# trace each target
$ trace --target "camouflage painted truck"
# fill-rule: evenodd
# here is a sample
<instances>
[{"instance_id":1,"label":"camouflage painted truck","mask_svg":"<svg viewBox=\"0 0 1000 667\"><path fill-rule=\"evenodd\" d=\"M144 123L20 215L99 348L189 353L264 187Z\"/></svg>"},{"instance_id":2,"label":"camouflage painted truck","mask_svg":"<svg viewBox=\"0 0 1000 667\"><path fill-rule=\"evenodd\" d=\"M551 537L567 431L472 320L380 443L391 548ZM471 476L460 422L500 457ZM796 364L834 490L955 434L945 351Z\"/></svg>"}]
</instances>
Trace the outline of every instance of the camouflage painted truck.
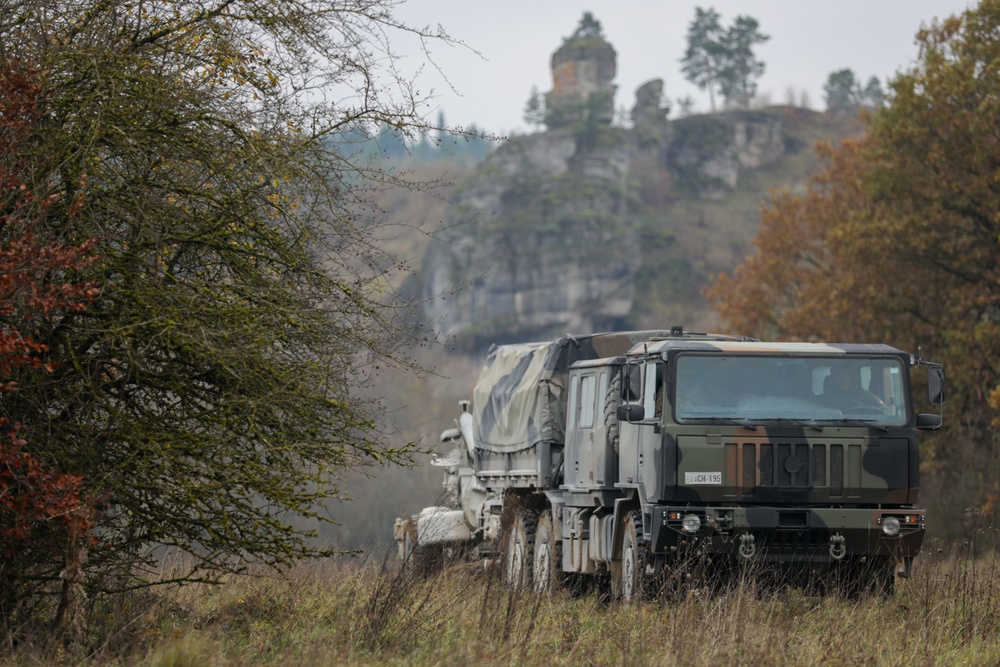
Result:
<instances>
[{"instance_id":1,"label":"camouflage painted truck","mask_svg":"<svg viewBox=\"0 0 1000 667\"><path fill-rule=\"evenodd\" d=\"M464 400L457 428L443 432L442 441L456 446L446 458L433 461L446 469L444 503L396 521L395 534L403 559L457 549L474 557L500 558L509 584L544 591L566 578L600 577L620 599L632 600L675 574L697 566L716 580L754 568L797 580L805 587L848 584L852 589L891 592L896 576L908 576L925 534L925 510L918 508L919 472L918 430L939 428L942 414L916 413L909 369L919 366L925 372L929 404L943 405L945 376L941 367L886 345L759 342L755 339L688 333L677 327L671 330L567 336L552 342L494 347L474 388L471 405Z\"/></svg>"}]
</instances>

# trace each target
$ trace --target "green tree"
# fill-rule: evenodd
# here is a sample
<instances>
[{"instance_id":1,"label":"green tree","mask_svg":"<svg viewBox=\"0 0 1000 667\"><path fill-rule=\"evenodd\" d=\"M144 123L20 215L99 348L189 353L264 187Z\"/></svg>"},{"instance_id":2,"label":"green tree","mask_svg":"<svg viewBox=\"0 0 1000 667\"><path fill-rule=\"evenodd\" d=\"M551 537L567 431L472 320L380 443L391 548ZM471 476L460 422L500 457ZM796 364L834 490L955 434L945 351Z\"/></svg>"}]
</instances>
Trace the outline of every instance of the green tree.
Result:
<instances>
[{"instance_id":1,"label":"green tree","mask_svg":"<svg viewBox=\"0 0 1000 667\"><path fill-rule=\"evenodd\" d=\"M871 108L877 108L883 106L885 102L885 93L878 78L874 76L870 76L860 94L862 104Z\"/></svg>"},{"instance_id":2,"label":"green tree","mask_svg":"<svg viewBox=\"0 0 1000 667\"><path fill-rule=\"evenodd\" d=\"M824 85L824 89L827 111L833 113L843 113L857 108L859 102L857 94L858 86L853 70L847 68L829 73L827 81Z\"/></svg>"},{"instance_id":3,"label":"green tree","mask_svg":"<svg viewBox=\"0 0 1000 667\"><path fill-rule=\"evenodd\" d=\"M465 138L467 146L465 153L473 164L477 164L483 161L490 153L494 147L494 143L486 137L486 132L471 124L468 129L471 135Z\"/></svg>"},{"instance_id":4,"label":"green tree","mask_svg":"<svg viewBox=\"0 0 1000 667\"><path fill-rule=\"evenodd\" d=\"M386 123L381 123L379 132L375 138L378 151L382 157L389 158L401 158L407 154L407 148L403 134L400 130Z\"/></svg>"},{"instance_id":5,"label":"green tree","mask_svg":"<svg viewBox=\"0 0 1000 667\"><path fill-rule=\"evenodd\" d=\"M21 391L4 395L4 416L22 423L33 453L61 472L80 476L100 511L95 520L103 546L92 551L86 567L95 588L135 586L135 563L149 560L150 544L191 551L201 572L238 569L256 559L279 565L319 551L289 522L293 516L327 518L323 500L341 496L338 473L378 462L408 460L409 450L386 449L380 436L378 405L360 393L381 363L408 364L399 351L407 341L389 279L398 263L381 249L376 190L401 182L364 148L386 123L408 138L431 128L418 113L423 101L380 53L392 53L386 37L399 30L426 39L450 39L443 33L409 28L391 16L391 2L201 0L80 0L55 5L37 0L0 0L0 63L22 63L38 71L47 97L47 112L32 120L21 156L27 162L28 190L52 203L42 222L54 242L74 245L96 236L99 259L80 275L104 286L99 301L64 318L38 341L64 362L45 376L13 370ZM16 231L0 227L0 247L8 247ZM68 214L83 193L86 205Z\"/></svg>"},{"instance_id":6,"label":"green tree","mask_svg":"<svg viewBox=\"0 0 1000 667\"><path fill-rule=\"evenodd\" d=\"M828 152L833 164L802 197L780 195L763 211L756 255L714 286L711 296L724 318L744 333L805 339L885 341L913 351L920 345L928 356L944 364L949 372L949 405L945 428L926 450L925 487L935 508L954 515L997 519L1000 465L997 431L1000 394L1000 243L996 228L1000 197L995 178L1000 121L1000 0L985 0L974 9L931 26L916 35L920 50L918 65L891 81L893 104L874 113L867 138ZM942 534L957 535L961 527L941 527Z\"/></svg>"},{"instance_id":7,"label":"green tree","mask_svg":"<svg viewBox=\"0 0 1000 667\"><path fill-rule=\"evenodd\" d=\"M717 87L727 104L746 107L756 91L756 81L764 73L765 64L755 58L754 47L768 40L769 36L761 34L757 20L746 16L737 16L730 27L724 29L720 22L720 15L715 10L696 7L695 17L689 25L687 36L687 48L681 63L685 78L709 93L711 111L716 112L715 91Z\"/></svg>"},{"instance_id":8,"label":"green tree","mask_svg":"<svg viewBox=\"0 0 1000 667\"><path fill-rule=\"evenodd\" d=\"M564 41L571 41L587 39L604 39L601 23L595 18L591 12L588 11L583 14L579 23L573 34L569 37L564 39Z\"/></svg>"},{"instance_id":9,"label":"green tree","mask_svg":"<svg viewBox=\"0 0 1000 667\"><path fill-rule=\"evenodd\" d=\"M711 111L716 112L715 91L725 59L722 43L724 32L720 23L720 15L713 9L704 9L696 6L695 17L689 25L687 36L687 46L684 57L680 60L685 78L709 93Z\"/></svg>"},{"instance_id":10,"label":"green tree","mask_svg":"<svg viewBox=\"0 0 1000 667\"><path fill-rule=\"evenodd\" d=\"M723 58L723 65L718 74L720 92L729 105L746 108L756 93L757 80L763 75L765 68L763 61L757 60L754 51L754 47L767 41L770 37L761 33L757 19L746 16L737 16L732 25L722 34L721 47Z\"/></svg>"},{"instance_id":11,"label":"green tree","mask_svg":"<svg viewBox=\"0 0 1000 667\"><path fill-rule=\"evenodd\" d=\"M866 84L862 87L860 80L856 79L853 70L848 68L829 73L824 89L827 108L827 112L836 114L855 113L862 107L877 108L883 105L885 96L878 78L873 76L869 78Z\"/></svg>"},{"instance_id":12,"label":"green tree","mask_svg":"<svg viewBox=\"0 0 1000 667\"><path fill-rule=\"evenodd\" d=\"M526 103L523 112L523 119L527 124L536 128L541 127L545 122L545 108L544 101L536 86L532 86L528 101Z\"/></svg>"},{"instance_id":13,"label":"green tree","mask_svg":"<svg viewBox=\"0 0 1000 667\"><path fill-rule=\"evenodd\" d=\"M440 150L444 144L448 140L450 133L446 121L444 111L439 111L437 115L437 126L435 130L435 140Z\"/></svg>"}]
</instances>

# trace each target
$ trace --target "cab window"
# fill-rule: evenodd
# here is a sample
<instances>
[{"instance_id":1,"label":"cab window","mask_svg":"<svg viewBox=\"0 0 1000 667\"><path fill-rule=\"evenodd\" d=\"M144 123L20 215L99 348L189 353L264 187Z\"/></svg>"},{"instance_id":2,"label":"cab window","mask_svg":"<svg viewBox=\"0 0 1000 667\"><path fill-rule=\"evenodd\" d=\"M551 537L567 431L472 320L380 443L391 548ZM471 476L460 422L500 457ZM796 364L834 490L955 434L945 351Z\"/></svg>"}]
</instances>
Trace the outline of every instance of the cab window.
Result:
<instances>
[{"instance_id":1,"label":"cab window","mask_svg":"<svg viewBox=\"0 0 1000 667\"><path fill-rule=\"evenodd\" d=\"M594 427L596 391L596 379L595 375L586 375L581 377L580 382L580 401L579 428L590 428Z\"/></svg>"},{"instance_id":2,"label":"cab window","mask_svg":"<svg viewBox=\"0 0 1000 667\"><path fill-rule=\"evenodd\" d=\"M578 396L579 392L579 376L572 376L570 380L570 387L568 403L569 407L567 419L567 430L574 430L577 420L577 414L579 410Z\"/></svg>"},{"instance_id":3,"label":"cab window","mask_svg":"<svg viewBox=\"0 0 1000 667\"><path fill-rule=\"evenodd\" d=\"M655 417L659 417L662 409L662 400L657 400L660 396L663 386L663 363L652 363L645 366L645 378L643 396L643 401L644 413L647 419Z\"/></svg>"}]
</instances>

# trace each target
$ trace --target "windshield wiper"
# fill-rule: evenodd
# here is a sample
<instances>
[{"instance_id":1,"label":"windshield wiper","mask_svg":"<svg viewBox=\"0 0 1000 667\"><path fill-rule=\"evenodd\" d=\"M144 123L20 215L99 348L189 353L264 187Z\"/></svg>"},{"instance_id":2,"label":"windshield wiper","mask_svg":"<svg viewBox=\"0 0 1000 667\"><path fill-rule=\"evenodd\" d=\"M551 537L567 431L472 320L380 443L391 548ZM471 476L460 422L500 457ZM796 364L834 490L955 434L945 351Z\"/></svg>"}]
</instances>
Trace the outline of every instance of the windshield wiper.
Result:
<instances>
[{"instance_id":1,"label":"windshield wiper","mask_svg":"<svg viewBox=\"0 0 1000 667\"><path fill-rule=\"evenodd\" d=\"M723 424L740 426L752 431L756 431L758 427L756 424L747 420L743 420L715 417L708 417L703 419L710 422Z\"/></svg>"},{"instance_id":2,"label":"windshield wiper","mask_svg":"<svg viewBox=\"0 0 1000 667\"><path fill-rule=\"evenodd\" d=\"M876 420L872 419L831 419L827 420L823 420L831 425L844 426L867 427L871 427L876 428L883 432L887 432L890 430L889 426L876 423Z\"/></svg>"},{"instance_id":3,"label":"windshield wiper","mask_svg":"<svg viewBox=\"0 0 1000 667\"><path fill-rule=\"evenodd\" d=\"M840 423L852 426L874 427L883 432L887 432L890 430L888 426L876 423L875 420L859 420L856 419L852 420L847 420Z\"/></svg>"},{"instance_id":4,"label":"windshield wiper","mask_svg":"<svg viewBox=\"0 0 1000 667\"><path fill-rule=\"evenodd\" d=\"M769 418L761 421L775 422L787 424L803 426L812 428L818 431L824 431L824 426L812 420L806 420L787 418Z\"/></svg>"}]
</instances>

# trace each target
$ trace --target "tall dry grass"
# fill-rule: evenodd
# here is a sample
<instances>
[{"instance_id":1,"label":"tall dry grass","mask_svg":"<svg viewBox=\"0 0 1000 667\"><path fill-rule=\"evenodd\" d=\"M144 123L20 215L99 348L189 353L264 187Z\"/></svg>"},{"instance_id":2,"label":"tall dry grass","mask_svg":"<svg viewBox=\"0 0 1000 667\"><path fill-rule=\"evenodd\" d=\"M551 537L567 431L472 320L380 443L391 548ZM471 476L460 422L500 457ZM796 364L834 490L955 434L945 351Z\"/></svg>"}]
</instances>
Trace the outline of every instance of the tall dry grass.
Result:
<instances>
[{"instance_id":1,"label":"tall dry grass","mask_svg":"<svg viewBox=\"0 0 1000 667\"><path fill-rule=\"evenodd\" d=\"M852 601L838 596L812 597L797 589L775 589L747 581L714 595L693 587L681 594L624 607L596 590L581 594L565 590L549 597L507 590L496 572L480 563L453 565L427 576L415 575L416 568L399 569L394 562L377 563L349 560L304 563L289 573L234 577L218 585L194 585L172 590L145 590L107 602L93 611L87 645L73 649L44 648L39 636L24 632L0 664L179 665L749 665L992 665L1000 663L1000 564L996 544L984 546L980 541L930 547L918 560L914 578L899 584L895 597L886 600L875 596Z\"/></svg>"}]
</instances>

